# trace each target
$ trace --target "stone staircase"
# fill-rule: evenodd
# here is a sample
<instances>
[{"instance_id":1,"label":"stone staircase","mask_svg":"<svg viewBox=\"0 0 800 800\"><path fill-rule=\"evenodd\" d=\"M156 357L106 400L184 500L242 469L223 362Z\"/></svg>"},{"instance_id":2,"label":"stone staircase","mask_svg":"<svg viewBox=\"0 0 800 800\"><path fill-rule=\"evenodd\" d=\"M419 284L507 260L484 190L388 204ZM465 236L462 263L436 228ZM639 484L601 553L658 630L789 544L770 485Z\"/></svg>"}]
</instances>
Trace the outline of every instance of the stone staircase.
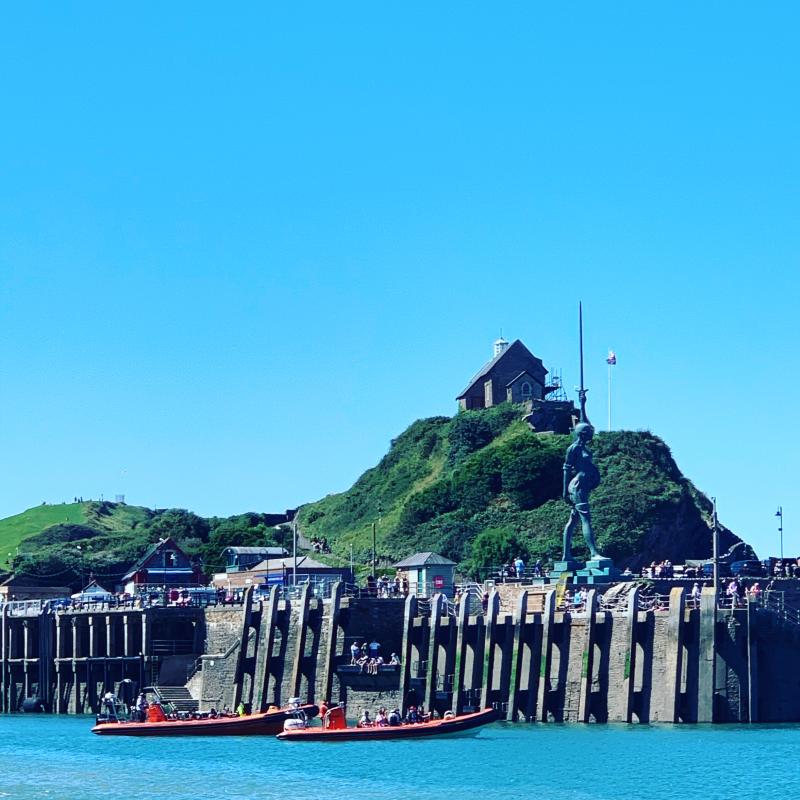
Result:
<instances>
[{"instance_id":1,"label":"stone staircase","mask_svg":"<svg viewBox=\"0 0 800 800\"><path fill-rule=\"evenodd\" d=\"M154 686L153 689L160 699L163 704L170 703L177 712L193 712L199 710L199 701L194 698L185 686Z\"/></svg>"}]
</instances>

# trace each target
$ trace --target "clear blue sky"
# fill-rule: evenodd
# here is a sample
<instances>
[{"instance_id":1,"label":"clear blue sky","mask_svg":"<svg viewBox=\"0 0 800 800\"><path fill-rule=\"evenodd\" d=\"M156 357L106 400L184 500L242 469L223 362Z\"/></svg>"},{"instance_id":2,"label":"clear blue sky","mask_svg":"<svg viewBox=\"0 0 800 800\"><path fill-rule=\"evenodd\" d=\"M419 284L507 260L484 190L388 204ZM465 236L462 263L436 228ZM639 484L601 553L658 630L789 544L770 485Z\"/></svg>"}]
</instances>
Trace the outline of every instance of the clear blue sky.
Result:
<instances>
[{"instance_id":1,"label":"clear blue sky","mask_svg":"<svg viewBox=\"0 0 800 800\"><path fill-rule=\"evenodd\" d=\"M124 493L130 503L190 508L204 515L281 510L346 488L385 453L391 439L418 417L455 413L455 396L487 357L501 328L507 339L520 338L572 387L577 381L576 315L578 299L585 304L590 416L603 428L606 416L606 351L615 348L614 427L651 430L667 441L684 473L719 502L721 520L766 554L777 552L776 506L785 507L787 551L800 552L797 424L800 185L797 32L800 14L796 3L400 3L292 4L143 3L121 9L112 3L7 5L0 22L0 423L0 516L41 502Z\"/></svg>"}]
</instances>

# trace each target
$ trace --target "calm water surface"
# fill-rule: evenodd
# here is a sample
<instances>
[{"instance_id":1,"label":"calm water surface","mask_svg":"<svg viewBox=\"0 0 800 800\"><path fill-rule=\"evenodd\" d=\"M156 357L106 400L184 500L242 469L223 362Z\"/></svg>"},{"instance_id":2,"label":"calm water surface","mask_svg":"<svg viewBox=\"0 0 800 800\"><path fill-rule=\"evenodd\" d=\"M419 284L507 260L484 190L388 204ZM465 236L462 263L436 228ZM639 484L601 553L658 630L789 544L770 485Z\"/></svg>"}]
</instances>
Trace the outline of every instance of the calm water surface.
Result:
<instances>
[{"instance_id":1,"label":"calm water surface","mask_svg":"<svg viewBox=\"0 0 800 800\"><path fill-rule=\"evenodd\" d=\"M794 795L800 787L800 726L589 726L494 724L473 737L413 741L350 743L284 743L270 737L150 739L103 738L89 734L92 719L77 717L0 716L0 798L48 798L78 800L161 798L180 800L217 797L230 799L317 798L396 800L431 798L474 800L486 797L573 800L618 800L635 797L716 800L744 793L761 797Z\"/></svg>"}]
</instances>

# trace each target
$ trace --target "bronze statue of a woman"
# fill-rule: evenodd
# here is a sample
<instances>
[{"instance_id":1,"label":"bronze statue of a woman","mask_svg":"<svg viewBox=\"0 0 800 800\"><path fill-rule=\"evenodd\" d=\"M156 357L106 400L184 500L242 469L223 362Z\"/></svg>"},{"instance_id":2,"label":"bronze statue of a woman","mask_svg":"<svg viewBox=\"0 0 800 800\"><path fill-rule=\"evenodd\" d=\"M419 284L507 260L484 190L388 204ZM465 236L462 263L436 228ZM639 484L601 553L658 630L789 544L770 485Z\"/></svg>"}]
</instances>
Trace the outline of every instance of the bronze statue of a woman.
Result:
<instances>
[{"instance_id":1,"label":"bronze statue of a woman","mask_svg":"<svg viewBox=\"0 0 800 800\"><path fill-rule=\"evenodd\" d=\"M572 557L572 540L573 530L579 520L584 539L593 560L606 558L598 552L592 527L589 503L589 493L601 483L599 473L593 462L591 454L587 446L593 436L594 430L589 422L579 422L574 429L575 440L567 450L563 467L563 498L571 507L570 516L563 533L563 561L569 561Z\"/></svg>"}]
</instances>

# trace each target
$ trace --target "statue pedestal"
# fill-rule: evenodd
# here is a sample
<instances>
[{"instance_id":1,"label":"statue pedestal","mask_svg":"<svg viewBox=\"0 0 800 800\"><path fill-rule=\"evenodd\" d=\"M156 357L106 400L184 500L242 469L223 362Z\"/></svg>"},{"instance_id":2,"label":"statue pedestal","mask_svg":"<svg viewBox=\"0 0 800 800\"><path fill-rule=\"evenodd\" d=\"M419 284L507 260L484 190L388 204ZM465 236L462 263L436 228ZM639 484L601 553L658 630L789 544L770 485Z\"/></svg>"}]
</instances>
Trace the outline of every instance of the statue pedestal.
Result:
<instances>
[{"instance_id":1,"label":"statue pedestal","mask_svg":"<svg viewBox=\"0 0 800 800\"><path fill-rule=\"evenodd\" d=\"M580 569L576 572L575 579L575 583L605 583L623 580L620 570L615 567L611 559L602 558L588 560L584 568Z\"/></svg>"},{"instance_id":2,"label":"statue pedestal","mask_svg":"<svg viewBox=\"0 0 800 800\"><path fill-rule=\"evenodd\" d=\"M567 580L572 579L581 566L583 562L571 560L555 561L553 567L549 574L550 582L556 582L564 577Z\"/></svg>"}]
</instances>

